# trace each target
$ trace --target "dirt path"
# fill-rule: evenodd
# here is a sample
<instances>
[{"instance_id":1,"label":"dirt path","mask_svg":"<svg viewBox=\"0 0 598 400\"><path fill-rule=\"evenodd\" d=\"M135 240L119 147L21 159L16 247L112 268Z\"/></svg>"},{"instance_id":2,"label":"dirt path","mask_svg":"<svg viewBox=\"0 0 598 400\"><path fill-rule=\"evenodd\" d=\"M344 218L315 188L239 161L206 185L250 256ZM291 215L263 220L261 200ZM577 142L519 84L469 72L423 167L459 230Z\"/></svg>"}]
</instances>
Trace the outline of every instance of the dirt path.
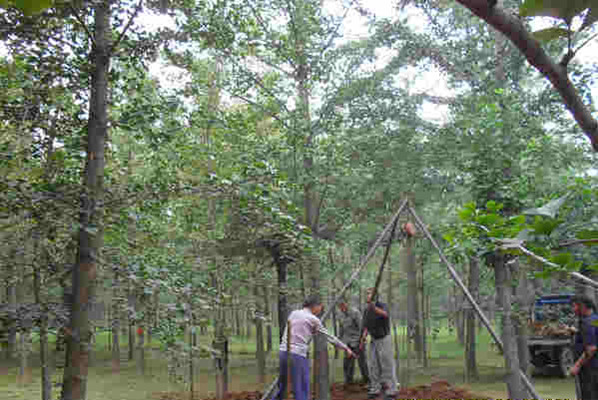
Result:
<instances>
[{"instance_id":1,"label":"dirt path","mask_svg":"<svg viewBox=\"0 0 598 400\"><path fill-rule=\"evenodd\" d=\"M452 386L446 381L438 381L427 385L423 385L401 389L396 399L481 399L491 400L488 397L474 394L464 389L457 388ZM345 385L336 383L332 385L331 400L367 400L367 389L366 385L357 384ZM227 394L226 400L260 400L261 396L261 392L236 392ZM157 393L153 396L153 400L189 400L189 393L163 392ZM214 400L214 398L201 399L197 397L198 400Z\"/></svg>"}]
</instances>

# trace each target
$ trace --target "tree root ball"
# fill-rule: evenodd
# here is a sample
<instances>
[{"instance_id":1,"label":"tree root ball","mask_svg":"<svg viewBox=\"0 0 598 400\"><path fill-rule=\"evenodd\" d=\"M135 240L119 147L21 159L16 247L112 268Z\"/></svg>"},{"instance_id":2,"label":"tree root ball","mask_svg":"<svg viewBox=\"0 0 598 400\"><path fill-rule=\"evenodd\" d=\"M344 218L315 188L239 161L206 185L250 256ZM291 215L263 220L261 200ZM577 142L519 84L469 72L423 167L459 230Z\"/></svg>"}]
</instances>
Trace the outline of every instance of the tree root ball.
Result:
<instances>
[{"instance_id":1,"label":"tree root ball","mask_svg":"<svg viewBox=\"0 0 598 400\"><path fill-rule=\"evenodd\" d=\"M409 222L408 222L403 225L403 229L410 237L414 237L415 236L417 232L415 227L413 223Z\"/></svg>"}]
</instances>

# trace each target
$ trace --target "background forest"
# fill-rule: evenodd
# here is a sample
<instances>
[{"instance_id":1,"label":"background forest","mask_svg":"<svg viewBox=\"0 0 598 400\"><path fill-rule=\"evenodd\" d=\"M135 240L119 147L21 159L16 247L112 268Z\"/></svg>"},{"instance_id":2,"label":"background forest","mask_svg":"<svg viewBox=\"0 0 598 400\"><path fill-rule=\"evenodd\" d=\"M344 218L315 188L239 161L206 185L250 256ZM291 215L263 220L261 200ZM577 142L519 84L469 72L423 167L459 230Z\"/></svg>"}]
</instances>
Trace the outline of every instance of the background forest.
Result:
<instances>
[{"instance_id":1,"label":"background forest","mask_svg":"<svg viewBox=\"0 0 598 400\"><path fill-rule=\"evenodd\" d=\"M384 242L394 242L379 291L392 310L396 356L403 387L443 378L489 396L531 398L518 371L532 372L526 342L534 298L542 294L582 292L595 296L595 289L572 279L572 271L597 278L598 194L596 101L598 69L597 0L570 2L527 0L420 0L393 2L348 0L253 0L0 1L0 397L15 399L172 399L187 393L222 398L228 391L263 390L277 371L279 335L288 315L308 294L317 293L330 302L347 281L404 200L408 199L500 334L505 348L496 349L420 228L413 239L398 233ZM318 398L329 399L328 383L342 380L342 360L332 351L317 368ZM356 308L364 304L364 289L374 284L383 251L377 252L346 294ZM543 397L573 397L572 380L534 376L533 381ZM337 331L337 316L333 313L327 328ZM401 224L414 219L407 213L400 217Z\"/></svg>"}]
</instances>

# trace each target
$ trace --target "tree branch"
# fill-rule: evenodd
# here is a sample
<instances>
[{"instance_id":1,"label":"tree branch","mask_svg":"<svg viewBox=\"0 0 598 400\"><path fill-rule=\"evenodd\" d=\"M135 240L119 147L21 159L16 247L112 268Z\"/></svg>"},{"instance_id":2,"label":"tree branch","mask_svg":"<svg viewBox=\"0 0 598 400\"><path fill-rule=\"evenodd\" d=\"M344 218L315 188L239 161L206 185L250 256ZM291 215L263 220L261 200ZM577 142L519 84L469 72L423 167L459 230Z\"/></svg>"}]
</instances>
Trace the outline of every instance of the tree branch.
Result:
<instances>
[{"instance_id":1,"label":"tree branch","mask_svg":"<svg viewBox=\"0 0 598 400\"><path fill-rule=\"evenodd\" d=\"M69 3L69 7L71 11L79 23L86 33L95 48L96 45L94 37L89 30L87 26L81 18L78 13L76 9Z\"/></svg>"},{"instance_id":2,"label":"tree branch","mask_svg":"<svg viewBox=\"0 0 598 400\"><path fill-rule=\"evenodd\" d=\"M574 240L564 241L560 243L559 244L557 248L559 248L577 245L579 244L583 244L598 243L598 239L577 239L579 240Z\"/></svg>"},{"instance_id":3,"label":"tree branch","mask_svg":"<svg viewBox=\"0 0 598 400\"><path fill-rule=\"evenodd\" d=\"M113 54L113 53L120 43L124 37L124 36L132 24L141 9L144 0L140 0L133 13L127 24L117 39L111 47L109 53L109 54Z\"/></svg>"},{"instance_id":4,"label":"tree branch","mask_svg":"<svg viewBox=\"0 0 598 400\"><path fill-rule=\"evenodd\" d=\"M455 0L474 14L502 33L517 47L530 63L548 79L561 96L566 106L578 124L590 140L594 150L598 152L598 123L584 103L566 73L566 69L554 62L542 48L538 41L531 36L517 16L506 13L503 9L496 7L490 8L488 0Z\"/></svg>"}]
</instances>

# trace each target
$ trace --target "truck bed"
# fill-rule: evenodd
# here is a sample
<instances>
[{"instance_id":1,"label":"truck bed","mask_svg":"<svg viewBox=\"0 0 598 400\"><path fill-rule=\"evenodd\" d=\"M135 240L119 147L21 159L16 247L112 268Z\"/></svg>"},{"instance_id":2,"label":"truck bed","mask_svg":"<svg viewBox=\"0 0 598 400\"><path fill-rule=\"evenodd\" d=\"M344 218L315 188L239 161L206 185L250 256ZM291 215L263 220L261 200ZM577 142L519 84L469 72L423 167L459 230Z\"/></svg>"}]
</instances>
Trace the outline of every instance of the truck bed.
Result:
<instances>
[{"instance_id":1,"label":"truck bed","mask_svg":"<svg viewBox=\"0 0 598 400\"><path fill-rule=\"evenodd\" d=\"M573 340L573 336L529 336L528 339L528 346L534 345L535 346L560 346L571 345Z\"/></svg>"}]
</instances>

